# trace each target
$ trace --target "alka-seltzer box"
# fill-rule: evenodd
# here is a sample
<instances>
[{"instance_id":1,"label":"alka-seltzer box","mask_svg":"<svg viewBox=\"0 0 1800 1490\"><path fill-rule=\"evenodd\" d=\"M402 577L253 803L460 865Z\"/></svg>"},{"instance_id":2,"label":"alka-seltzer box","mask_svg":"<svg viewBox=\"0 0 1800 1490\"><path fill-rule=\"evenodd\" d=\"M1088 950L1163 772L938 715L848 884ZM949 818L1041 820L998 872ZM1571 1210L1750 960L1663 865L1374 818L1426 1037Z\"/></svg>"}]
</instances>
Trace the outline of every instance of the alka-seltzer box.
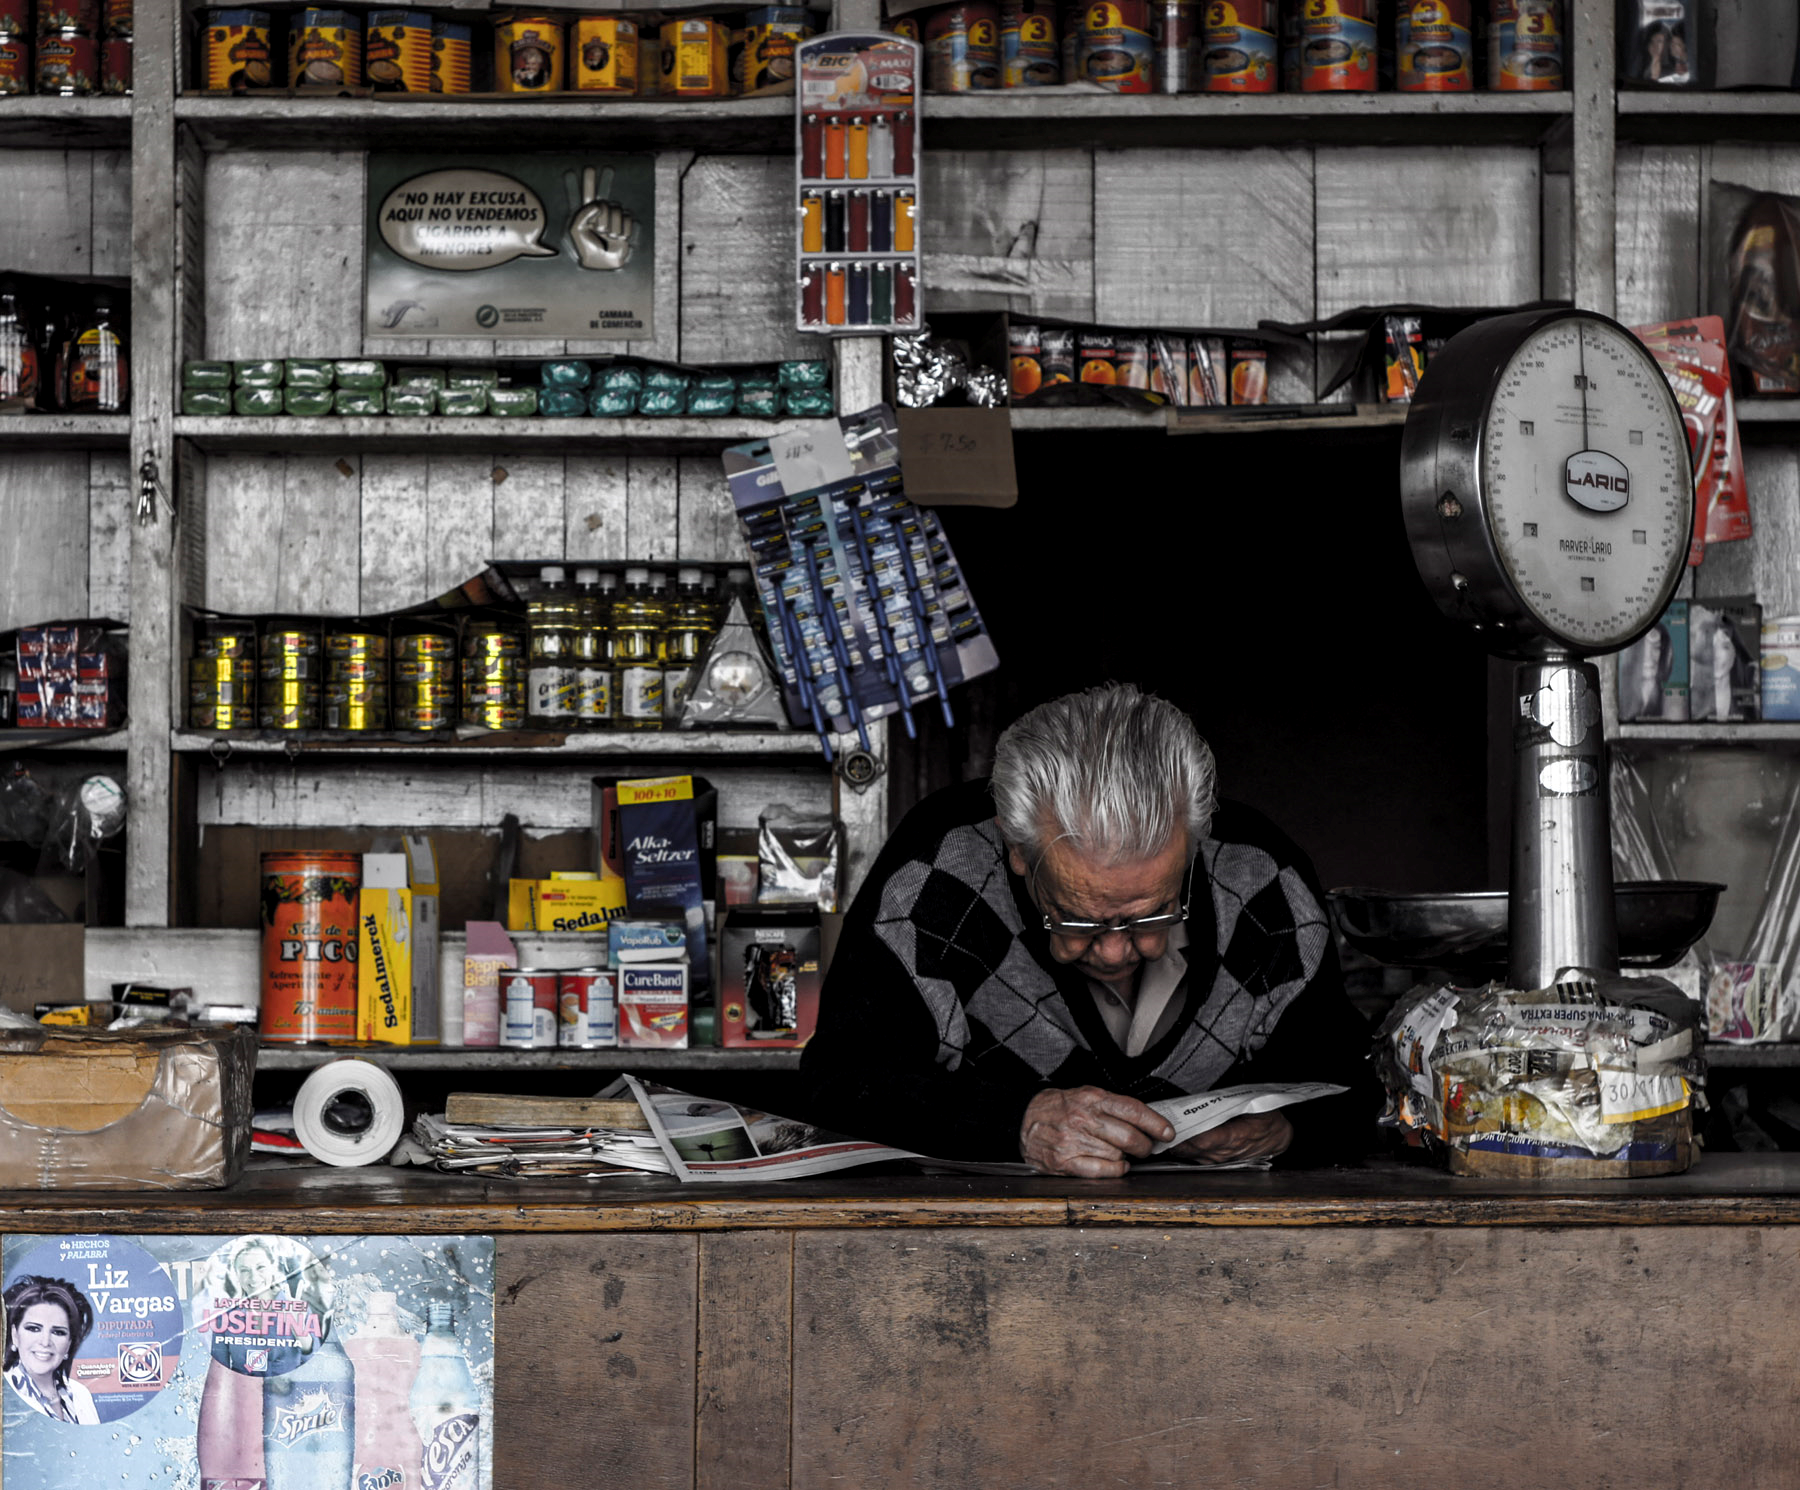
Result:
<instances>
[{"instance_id":1,"label":"alka-seltzer box","mask_svg":"<svg viewBox=\"0 0 1800 1490\"><path fill-rule=\"evenodd\" d=\"M359 902L358 1039L380 1043L435 1044L440 1039L439 902L435 856L428 837L408 834L403 853L365 853Z\"/></svg>"},{"instance_id":2,"label":"alka-seltzer box","mask_svg":"<svg viewBox=\"0 0 1800 1490\"><path fill-rule=\"evenodd\" d=\"M689 1015L687 966L681 963L628 962L617 968L617 1029L620 1048L687 1049Z\"/></svg>"},{"instance_id":3,"label":"alka-seltzer box","mask_svg":"<svg viewBox=\"0 0 1800 1490\"><path fill-rule=\"evenodd\" d=\"M1622 721L1650 720L1685 721L1689 719L1689 695L1688 600L1676 599L1649 630L1620 654L1617 673L1619 717Z\"/></svg>"},{"instance_id":4,"label":"alka-seltzer box","mask_svg":"<svg viewBox=\"0 0 1800 1490\"><path fill-rule=\"evenodd\" d=\"M1767 620L1762 627L1761 648L1761 681L1764 720L1800 721L1800 615Z\"/></svg>"},{"instance_id":5,"label":"alka-seltzer box","mask_svg":"<svg viewBox=\"0 0 1800 1490\"><path fill-rule=\"evenodd\" d=\"M1695 720L1755 720L1761 718L1761 606L1751 597L1709 598L1691 600L1689 608L1690 719Z\"/></svg>"}]
</instances>

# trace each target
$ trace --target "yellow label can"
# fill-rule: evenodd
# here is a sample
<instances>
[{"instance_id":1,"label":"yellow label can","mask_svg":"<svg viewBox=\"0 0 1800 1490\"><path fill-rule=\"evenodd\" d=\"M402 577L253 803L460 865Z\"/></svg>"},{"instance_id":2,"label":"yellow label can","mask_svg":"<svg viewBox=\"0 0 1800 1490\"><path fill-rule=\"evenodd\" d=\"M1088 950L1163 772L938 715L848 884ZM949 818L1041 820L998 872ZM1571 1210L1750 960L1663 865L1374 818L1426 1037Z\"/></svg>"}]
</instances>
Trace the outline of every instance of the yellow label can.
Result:
<instances>
[{"instance_id":1,"label":"yellow label can","mask_svg":"<svg viewBox=\"0 0 1800 1490\"><path fill-rule=\"evenodd\" d=\"M636 22L626 17L609 15L583 15L575 21L574 58L576 91L634 95L638 90L639 31Z\"/></svg>"},{"instance_id":2,"label":"yellow label can","mask_svg":"<svg viewBox=\"0 0 1800 1490\"><path fill-rule=\"evenodd\" d=\"M367 81L373 90L379 92L424 93L431 92L433 32L432 18L424 12L377 11L369 13L364 58Z\"/></svg>"},{"instance_id":3,"label":"yellow label can","mask_svg":"<svg viewBox=\"0 0 1800 1490\"><path fill-rule=\"evenodd\" d=\"M495 16L495 76L498 92L541 93L563 92L565 73L565 25L560 18L547 14L503 13Z\"/></svg>"}]
</instances>

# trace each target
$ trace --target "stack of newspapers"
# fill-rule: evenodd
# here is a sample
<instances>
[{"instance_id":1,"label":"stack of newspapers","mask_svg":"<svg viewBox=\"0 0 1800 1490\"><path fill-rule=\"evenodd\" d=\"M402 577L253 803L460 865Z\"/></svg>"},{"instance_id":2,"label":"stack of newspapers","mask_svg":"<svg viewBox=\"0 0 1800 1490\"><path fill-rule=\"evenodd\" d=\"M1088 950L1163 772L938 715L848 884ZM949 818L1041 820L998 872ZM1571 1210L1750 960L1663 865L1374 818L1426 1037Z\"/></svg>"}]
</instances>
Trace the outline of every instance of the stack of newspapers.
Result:
<instances>
[{"instance_id":1,"label":"stack of newspapers","mask_svg":"<svg viewBox=\"0 0 1800 1490\"><path fill-rule=\"evenodd\" d=\"M672 1167L635 1098L557 1098L478 1093L452 1093L443 1114L420 1114L412 1130L440 1170L502 1176L581 1176L640 1171L668 1176Z\"/></svg>"}]
</instances>

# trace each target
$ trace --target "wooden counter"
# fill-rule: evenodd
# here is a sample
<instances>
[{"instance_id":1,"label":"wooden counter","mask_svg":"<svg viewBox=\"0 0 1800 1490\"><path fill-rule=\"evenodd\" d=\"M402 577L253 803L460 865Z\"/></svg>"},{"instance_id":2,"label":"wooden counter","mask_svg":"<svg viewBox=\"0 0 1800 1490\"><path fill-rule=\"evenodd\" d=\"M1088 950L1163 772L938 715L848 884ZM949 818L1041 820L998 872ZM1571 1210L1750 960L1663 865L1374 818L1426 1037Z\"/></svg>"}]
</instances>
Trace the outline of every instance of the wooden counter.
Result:
<instances>
[{"instance_id":1,"label":"wooden counter","mask_svg":"<svg viewBox=\"0 0 1800 1490\"><path fill-rule=\"evenodd\" d=\"M1516 1486L1538 1477L1592 1487L1715 1485L1723 1466L1745 1487L1800 1485L1800 1419L1793 1411L1793 1340L1800 1290L1800 1156L1714 1156L1685 1177L1548 1188L1464 1180L1393 1164L1315 1173L1148 1176L1127 1183L867 1175L757 1186L683 1187L640 1177L589 1182L502 1182L390 1171L257 1170L230 1193L161 1197L17 1194L0 1197L7 1231L497 1232L495 1490L552 1485L695 1486L713 1490L1151 1486Z\"/></svg>"}]
</instances>

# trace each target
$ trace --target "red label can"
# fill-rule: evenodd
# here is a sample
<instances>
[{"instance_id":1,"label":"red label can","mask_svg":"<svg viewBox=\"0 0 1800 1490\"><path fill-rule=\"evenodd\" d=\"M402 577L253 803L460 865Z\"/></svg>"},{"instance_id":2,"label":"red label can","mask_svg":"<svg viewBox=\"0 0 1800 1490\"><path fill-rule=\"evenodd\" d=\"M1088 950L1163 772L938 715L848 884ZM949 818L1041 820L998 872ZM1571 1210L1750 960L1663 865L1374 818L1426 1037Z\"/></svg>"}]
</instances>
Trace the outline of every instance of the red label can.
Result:
<instances>
[{"instance_id":1,"label":"red label can","mask_svg":"<svg viewBox=\"0 0 1800 1490\"><path fill-rule=\"evenodd\" d=\"M104 94L116 96L129 96L132 92L133 41L129 36L110 37L101 43L101 90Z\"/></svg>"},{"instance_id":2,"label":"red label can","mask_svg":"<svg viewBox=\"0 0 1800 1490\"><path fill-rule=\"evenodd\" d=\"M611 975L598 967L563 971L559 976L559 1004L558 1045L565 1048L589 1049L617 1045L615 993Z\"/></svg>"},{"instance_id":3,"label":"red label can","mask_svg":"<svg viewBox=\"0 0 1800 1490\"><path fill-rule=\"evenodd\" d=\"M24 94L31 90L30 43L23 35L0 36L0 96Z\"/></svg>"},{"instance_id":4,"label":"red label can","mask_svg":"<svg viewBox=\"0 0 1800 1490\"><path fill-rule=\"evenodd\" d=\"M133 0L103 0L103 33L105 37L120 38L131 38L134 34Z\"/></svg>"},{"instance_id":5,"label":"red label can","mask_svg":"<svg viewBox=\"0 0 1800 1490\"><path fill-rule=\"evenodd\" d=\"M361 860L358 854L346 852L283 852L263 854L261 909L263 932L261 1035L265 1041L310 1042L355 1039L358 985L356 963Z\"/></svg>"},{"instance_id":6,"label":"red label can","mask_svg":"<svg viewBox=\"0 0 1800 1490\"><path fill-rule=\"evenodd\" d=\"M1351 91L1377 91L1377 0L1302 0L1300 34L1300 71L1303 92Z\"/></svg>"},{"instance_id":7,"label":"red label can","mask_svg":"<svg viewBox=\"0 0 1800 1490\"><path fill-rule=\"evenodd\" d=\"M557 970L527 969L502 970L500 976L502 1015L500 1045L510 1048L554 1048L558 1042L560 975Z\"/></svg>"},{"instance_id":8,"label":"red label can","mask_svg":"<svg viewBox=\"0 0 1800 1490\"><path fill-rule=\"evenodd\" d=\"M51 36L70 29L89 37L97 36L100 17L99 0L39 0L37 7L37 32L39 36Z\"/></svg>"},{"instance_id":9,"label":"red label can","mask_svg":"<svg viewBox=\"0 0 1800 1490\"><path fill-rule=\"evenodd\" d=\"M65 30L54 36L41 36L37 42L36 90L40 95L64 97L89 96L98 91L99 75L98 45L91 36Z\"/></svg>"},{"instance_id":10,"label":"red label can","mask_svg":"<svg viewBox=\"0 0 1800 1490\"><path fill-rule=\"evenodd\" d=\"M27 35L30 29L30 0L0 0L0 38Z\"/></svg>"},{"instance_id":11,"label":"red label can","mask_svg":"<svg viewBox=\"0 0 1800 1490\"><path fill-rule=\"evenodd\" d=\"M1473 89L1473 49L1470 0L1402 0L1396 20L1396 78L1399 92L1467 92Z\"/></svg>"},{"instance_id":12,"label":"red label can","mask_svg":"<svg viewBox=\"0 0 1800 1490\"><path fill-rule=\"evenodd\" d=\"M1204 90L1210 92L1275 93L1280 73L1278 50L1279 0L1208 0L1202 13L1200 47Z\"/></svg>"}]
</instances>

